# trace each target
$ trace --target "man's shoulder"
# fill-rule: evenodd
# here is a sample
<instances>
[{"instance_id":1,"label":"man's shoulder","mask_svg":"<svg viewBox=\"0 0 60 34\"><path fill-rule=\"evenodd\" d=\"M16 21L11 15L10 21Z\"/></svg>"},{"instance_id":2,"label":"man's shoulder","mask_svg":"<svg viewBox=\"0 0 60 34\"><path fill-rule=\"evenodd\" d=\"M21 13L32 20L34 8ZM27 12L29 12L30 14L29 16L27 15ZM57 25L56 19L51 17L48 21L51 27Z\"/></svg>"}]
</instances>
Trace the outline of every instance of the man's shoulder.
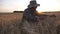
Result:
<instances>
[{"instance_id":1,"label":"man's shoulder","mask_svg":"<svg viewBox=\"0 0 60 34\"><path fill-rule=\"evenodd\" d=\"M23 11L25 12L29 12L31 10L28 8Z\"/></svg>"}]
</instances>

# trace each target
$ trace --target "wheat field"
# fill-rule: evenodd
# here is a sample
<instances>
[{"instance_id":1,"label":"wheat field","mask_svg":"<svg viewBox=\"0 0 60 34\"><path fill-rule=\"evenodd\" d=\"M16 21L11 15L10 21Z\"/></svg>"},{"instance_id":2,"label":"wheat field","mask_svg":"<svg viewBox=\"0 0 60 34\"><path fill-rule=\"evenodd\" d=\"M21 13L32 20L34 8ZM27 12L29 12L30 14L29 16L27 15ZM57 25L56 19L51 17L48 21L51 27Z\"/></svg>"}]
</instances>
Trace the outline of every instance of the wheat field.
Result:
<instances>
[{"instance_id":1,"label":"wheat field","mask_svg":"<svg viewBox=\"0 0 60 34\"><path fill-rule=\"evenodd\" d=\"M20 24L22 19L23 13L0 13L0 34L21 34L20 29L21 31L20 27ZM43 16L44 20L41 20L42 16L39 16L40 20L39 19L39 23L43 22L45 24L45 23L49 25L45 25L47 26L52 27L48 29L52 30L50 31L52 32L47 34L57 34L57 30L56 32L57 28L57 26L60 25L60 13L55 13L56 17L50 17L50 15L48 12L47 14L49 14L49 16L48 17L44 17ZM44 28L43 27L43 29L44 29ZM47 28L46 27L46 29L47 29ZM59 30L59 32L60 32L60 31ZM46 34L46 33L45 32L45 34Z\"/></svg>"}]
</instances>

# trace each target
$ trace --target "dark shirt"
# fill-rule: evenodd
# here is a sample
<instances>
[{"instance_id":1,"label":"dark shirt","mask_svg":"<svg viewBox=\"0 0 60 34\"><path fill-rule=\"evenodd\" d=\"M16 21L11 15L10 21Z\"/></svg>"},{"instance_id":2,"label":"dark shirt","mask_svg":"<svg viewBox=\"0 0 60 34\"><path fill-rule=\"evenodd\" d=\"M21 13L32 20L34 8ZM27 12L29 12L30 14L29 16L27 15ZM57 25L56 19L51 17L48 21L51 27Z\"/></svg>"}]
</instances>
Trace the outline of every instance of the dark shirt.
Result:
<instances>
[{"instance_id":1,"label":"dark shirt","mask_svg":"<svg viewBox=\"0 0 60 34\"><path fill-rule=\"evenodd\" d=\"M25 20L26 19L28 21L32 21L33 22L37 21L36 12L37 11L34 11L29 8L27 8L24 12L23 16Z\"/></svg>"}]
</instances>

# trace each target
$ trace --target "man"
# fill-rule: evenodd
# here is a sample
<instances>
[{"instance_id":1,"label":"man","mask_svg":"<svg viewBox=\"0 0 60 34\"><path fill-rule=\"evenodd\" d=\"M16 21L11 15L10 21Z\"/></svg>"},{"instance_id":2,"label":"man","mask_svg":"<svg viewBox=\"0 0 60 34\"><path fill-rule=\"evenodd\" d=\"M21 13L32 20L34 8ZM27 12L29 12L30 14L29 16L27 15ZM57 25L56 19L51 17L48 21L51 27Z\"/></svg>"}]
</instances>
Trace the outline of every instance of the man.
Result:
<instances>
[{"instance_id":1,"label":"man","mask_svg":"<svg viewBox=\"0 0 60 34\"><path fill-rule=\"evenodd\" d=\"M23 14L23 18L21 26L21 34L39 34L35 32L35 25L36 23L34 22L37 22L37 16L36 18L37 13L36 15L37 10L36 12L37 5L38 6L40 5L36 3L36 0L34 0L30 1L30 4L29 4L27 9L25 10Z\"/></svg>"},{"instance_id":2,"label":"man","mask_svg":"<svg viewBox=\"0 0 60 34\"><path fill-rule=\"evenodd\" d=\"M39 6L39 4L37 4L35 0L34 1L30 1L30 4L29 4L27 9L25 10L23 15L24 19L25 19L30 22L36 22L37 21L36 14L37 16L37 11L36 10L37 6Z\"/></svg>"}]
</instances>

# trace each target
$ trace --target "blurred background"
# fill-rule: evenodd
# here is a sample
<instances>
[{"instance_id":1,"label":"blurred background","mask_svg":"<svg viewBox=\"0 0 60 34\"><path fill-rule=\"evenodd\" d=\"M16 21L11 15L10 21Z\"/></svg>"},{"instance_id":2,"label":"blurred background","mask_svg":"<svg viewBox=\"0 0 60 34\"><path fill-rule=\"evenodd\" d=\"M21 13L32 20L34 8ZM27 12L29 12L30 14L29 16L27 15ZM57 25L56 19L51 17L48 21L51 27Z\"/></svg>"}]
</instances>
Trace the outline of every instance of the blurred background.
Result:
<instances>
[{"instance_id":1,"label":"blurred background","mask_svg":"<svg viewBox=\"0 0 60 34\"><path fill-rule=\"evenodd\" d=\"M20 11L24 11L27 7L29 3L31 0L0 0L0 13L3 12L7 12ZM38 4L39 2L40 5L37 9L38 12L48 12L46 11L50 12L55 11L60 11L60 0L36 0Z\"/></svg>"}]
</instances>

